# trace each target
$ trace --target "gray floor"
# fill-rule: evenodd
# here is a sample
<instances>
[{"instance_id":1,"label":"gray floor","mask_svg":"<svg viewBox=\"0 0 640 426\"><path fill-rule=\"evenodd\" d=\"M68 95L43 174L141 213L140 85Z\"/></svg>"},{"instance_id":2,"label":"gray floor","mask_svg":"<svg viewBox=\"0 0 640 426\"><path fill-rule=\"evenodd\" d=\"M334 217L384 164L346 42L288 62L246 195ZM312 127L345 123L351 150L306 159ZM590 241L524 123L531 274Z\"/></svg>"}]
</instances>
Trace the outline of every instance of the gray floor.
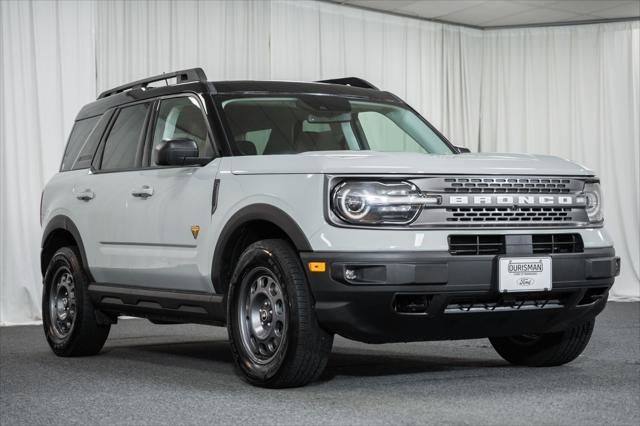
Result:
<instances>
[{"instance_id":1,"label":"gray floor","mask_svg":"<svg viewBox=\"0 0 640 426\"><path fill-rule=\"evenodd\" d=\"M323 380L304 388L274 391L254 388L242 382L234 373L224 329L201 326L157 326L142 320L125 320L113 328L104 350L99 356L73 359L57 358L49 351L39 326L0 328L0 424L226 424L233 423L256 424L389 424L453 423L458 424L640 424L640 303L609 303L597 324L592 341L582 356L568 366L540 369L510 367L497 356L486 340L369 346L338 338Z\"/></svg>"}]
</instances>

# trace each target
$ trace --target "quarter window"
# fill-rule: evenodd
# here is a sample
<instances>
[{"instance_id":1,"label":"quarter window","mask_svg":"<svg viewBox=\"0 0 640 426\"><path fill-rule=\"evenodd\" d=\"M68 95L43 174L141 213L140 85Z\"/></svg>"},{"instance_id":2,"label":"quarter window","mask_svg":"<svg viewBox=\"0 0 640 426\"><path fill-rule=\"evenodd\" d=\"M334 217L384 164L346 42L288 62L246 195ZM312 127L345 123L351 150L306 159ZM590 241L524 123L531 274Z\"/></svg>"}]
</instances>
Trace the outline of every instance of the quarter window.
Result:
<instances>
[{"instance_id":1,"label":"quarter window","mask_svg":"<svg viewBox=\"0 0 640 426\"><path fill-rule=\"evenodd\" d=\"M98 123L100 116L98 116L76 121L71 132L62 163L60 171L66 171L77 168L79 167L73 167L81 153L86 150L85 147L89 136Z\"/></svg>"},{"instance_id":2,"label":"quarter window","mask_svg":"<svg viewBox=\"0 0 640 426\"><path fill-rule=\"evenodd\" d=\"M132 106L126 107L121 109L111 130L107 139L102 159L101 170L117 170L134 168L136 164L136 155L149 104L137 104Z\"/></svg>"},{"instance_id":3,"label":"quarter window","mask_svg":"<svg viewBox=\"0 0 640 426\"><path fill-rule=\"evenodd\" d=\"M97 124L90 133L85 143L72 166L72 170L85 169L90 167L92 163L98 145L111 117L113 111L108 111L101 117Z\"/></svg>"}]
</instances>

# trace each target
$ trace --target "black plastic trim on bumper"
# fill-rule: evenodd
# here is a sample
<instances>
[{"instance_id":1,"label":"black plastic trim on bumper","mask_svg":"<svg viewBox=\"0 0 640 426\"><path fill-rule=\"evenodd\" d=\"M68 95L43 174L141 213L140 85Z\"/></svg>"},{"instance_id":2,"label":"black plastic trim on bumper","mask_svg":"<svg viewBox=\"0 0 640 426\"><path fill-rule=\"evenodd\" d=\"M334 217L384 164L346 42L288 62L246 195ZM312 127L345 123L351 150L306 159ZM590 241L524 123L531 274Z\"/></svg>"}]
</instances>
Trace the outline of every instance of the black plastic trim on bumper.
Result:
<instances>
[{"instance_id":1,"label":"black plastic trim on bumper","mask_svg":"<svg viewBox=\"0 0 640 426\"><path fill-rule=\"evenodd\" d=\"M315 252L301 253L302 262L327 261L327 272L311 273L305 268L316 304L316 313L321 324L327 329L351 339L374 343L427 340L474 338L557 331L594 317L604 308L609 290L619 272L620 264L612 248L585 249L583 253L551 254L553 261L552 278L553 290L549 292L499 294L497 279L497 257L492 255L468 256L453 256L446 252ZM424 300L424 310L417 312L402 312L398 310L397 299L414 297L418 300ZM456 310L460 303L474 308Z\"/></svg>"}]
</instances>

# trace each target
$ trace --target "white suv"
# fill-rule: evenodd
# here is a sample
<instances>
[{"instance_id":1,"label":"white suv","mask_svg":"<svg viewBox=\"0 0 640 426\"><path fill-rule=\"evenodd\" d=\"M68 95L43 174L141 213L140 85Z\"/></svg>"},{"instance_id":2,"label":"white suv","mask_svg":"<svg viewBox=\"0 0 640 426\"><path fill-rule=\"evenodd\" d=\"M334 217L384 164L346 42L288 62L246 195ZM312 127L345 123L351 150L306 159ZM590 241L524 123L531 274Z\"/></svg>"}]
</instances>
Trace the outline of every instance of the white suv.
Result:
<instances>
[{"instance_id":1,"label":"white suv","mask_svg":"<svg viewBox=\"0 0 640 426\"><path fill-rule=\"evenodd\" d=\"M159 324L192 322L226 326L238 370L253 384L270 387L302 386L318 377L327 361L335 334L371 343L489 337L499 354L511 363L533 366L559 365L573 360L583 351L621 265L603 228L602 203L598 180L585 168L556 157L508 154L473 154L455 146L399 98L356 77L312 83L256 81L209 82L200 68L144 79L105 92L78 113L59 172L43 191L41 213L43 228L41 264L44 277L43 310L45 336L55 354L65 356L98 354L119 315L141 316ZM154 83L172 78L177 84L152 87Z\"/></svg>"}]
</instances>

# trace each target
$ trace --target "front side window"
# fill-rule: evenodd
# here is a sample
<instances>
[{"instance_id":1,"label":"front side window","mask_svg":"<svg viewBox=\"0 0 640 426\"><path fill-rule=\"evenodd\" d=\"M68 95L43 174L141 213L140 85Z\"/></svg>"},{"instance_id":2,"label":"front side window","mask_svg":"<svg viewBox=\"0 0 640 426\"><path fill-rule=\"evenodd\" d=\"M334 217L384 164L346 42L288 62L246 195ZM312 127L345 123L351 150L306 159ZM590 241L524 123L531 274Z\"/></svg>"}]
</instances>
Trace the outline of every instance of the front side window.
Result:
<instances>
[{"instance_id":1,"label":"front side window","mask_svg":"<svg viewBox=\"0 0 640 426\"><path fill-rule=\"evenodd\" d=\"M157 146L165 140L184 139L189 139L195 141L198 146L199 154L199 158L211 158L213 155L213 148L208 136L208 130L205 118L197 100L192 97L179 97L166 99L161 101L153 135L153 142L151 148L151 166L157 166L156 162L157 158Z\"/></svg>"},{"instance_id":2,"label":"front side window","mask_svg":"<svg viewBox=\"0 0 640 426\"><path fill-rule=\"evenodd\" d=\"M136 166L136 157L140 140L146 117L149 104L137 104L131 106L125 107L120 110L113 125L106 141L102 159L101 170L122 170L131 169Z\"/></svg>"},{"instance_id":3,"label":"front side window","mask_svg":"<svg viewBox=\"0 0 640 426\"><path fill-rule=\"evenodd\" d=\"M245 155L293 154L311 151L324 151L367 150L387 152L414 152L432 154L454 154L454 150L419 116L411 110L396 104L358 100L326 95L301 95L293 97L248 97L228 99L222 102L224 117L233 136L236 152Z\"/></svg>"}]
</instances>

